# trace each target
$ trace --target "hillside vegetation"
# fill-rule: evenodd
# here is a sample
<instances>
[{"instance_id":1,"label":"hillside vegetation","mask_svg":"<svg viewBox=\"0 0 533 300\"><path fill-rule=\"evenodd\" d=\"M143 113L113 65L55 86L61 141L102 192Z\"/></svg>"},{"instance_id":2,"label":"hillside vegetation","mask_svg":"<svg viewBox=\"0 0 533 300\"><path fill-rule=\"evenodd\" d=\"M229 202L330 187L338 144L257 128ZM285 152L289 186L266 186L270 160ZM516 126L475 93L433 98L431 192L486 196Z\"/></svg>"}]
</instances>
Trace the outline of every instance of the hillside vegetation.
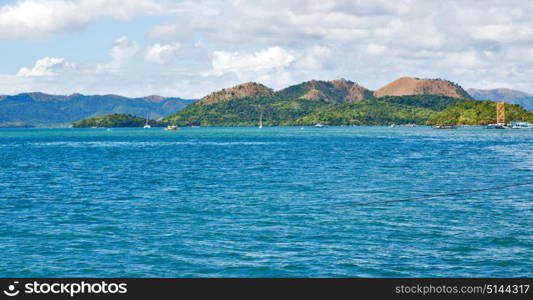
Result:
<instances>
[{"instance_id":1,"label":"hillside vegetation","mask_svg":"<svg viewBox=\"0 0 533 300\"><path fill-rule=\"evenodd\" d=\"M398 104L378 99L366 100L360 103L352 103L330 106L321 108L314 112L298 119L293 122L293 125L313 125L319 122L329 125L376 125L405 124L414 123L419 124L423 124L436 112L430 109L414 106Z\"/></svg>"},{"instance_id":2,"label":"hillside vegetation","mask_svg":"<svg viewBox=\"0 0 533 300\"><path fill-rule=\"evenodd\" d=\"M330 103L323 100L308 100L298 99L288 100L280 97L272 98L263 97L259 98L247 98L222 101L208 105L192 105L177 113L162 120L163 124L172 124L180 126L257 126L262 111L263 117L263 124L267 126L292 125L313 125L319 122L329 125L379 125L417 123L424 124L436 113L448 107L465 100L442 96L424 95L415 95L413 96L387 97L375 99L369 99L358 102L340 104Z\"/></svg>"},{"instance_id":3,"label":"hillside vegetation","mask_svg":"<svg viewBox=\"0 0 533 300\"><path fill-rule=\"evenodd\" d=\"M330 105L324 101L315 101L296 99L288 100L277 98L262 98L250 98L238 99L214 103L209 105L193 105L189 106L182 111L163 119L161 123L182 126L254 126L258 125L261 113L263 113L263 122L266 126L279 125L293 125L295 120L317 110L318 108Z\"/></svg>"},{"instance_id":4,"label":"hillside vegetation","mask_svg":"<svg viewBox=\"0 0 533 300\"><path fill-rule=\"evenodd\" d=\"M483 125L497 122L496 121L496 102L488 101L469 100L455 104L429 118L427 124L444 124L467 125ZM533 112L528 111L518 105L507 104L505 107L506 122L521 121L533 122Z\"/></svg>"}]
</instances>

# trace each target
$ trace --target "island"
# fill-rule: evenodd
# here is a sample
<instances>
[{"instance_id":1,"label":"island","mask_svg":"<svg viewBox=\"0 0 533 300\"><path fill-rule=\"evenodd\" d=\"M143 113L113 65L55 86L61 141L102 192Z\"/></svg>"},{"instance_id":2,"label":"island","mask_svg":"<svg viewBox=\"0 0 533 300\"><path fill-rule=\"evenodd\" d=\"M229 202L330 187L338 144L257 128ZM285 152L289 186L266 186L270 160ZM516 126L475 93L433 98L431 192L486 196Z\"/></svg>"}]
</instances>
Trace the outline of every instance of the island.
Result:
<instances>
[{"instance_id":1,"label":"island","mask_svg":"<svg viewBox=\"0 0 533 300\"><path fill-rule=\"evenodd\" d=\"M212 93L187 106L183 109L158 121L149 120L131 115L123 115L115 114L107 116L91 118L74 123L72 127L141 127L147 124L154 126L258 126L260 122L265 126L309 126L317 124L332 125L389 125L393 124L446 125L484 125L496 122L496 102L492 101L475 100L459 85L443 79L425 79L402 77L374 92L354 82L343 79L324 81L311 80L277 91L258 83L250 82ZM516 104L507 104L506 114L508 122L533 122L533 113Z\"/></svg>"},{"instance_id":2,"label":"island","mask_svg":"<svg viewBox=\"0 0 533 300\"><path fill-rule=\"evenodd\" d=\"M151 126L157 126L159 122L143 118L128 114L110 114L112 115L99 116L93 117L76 122L72 124L73 128L101 128L124 127L142 127L147 124Z\"/></svg>"}]
</instances>

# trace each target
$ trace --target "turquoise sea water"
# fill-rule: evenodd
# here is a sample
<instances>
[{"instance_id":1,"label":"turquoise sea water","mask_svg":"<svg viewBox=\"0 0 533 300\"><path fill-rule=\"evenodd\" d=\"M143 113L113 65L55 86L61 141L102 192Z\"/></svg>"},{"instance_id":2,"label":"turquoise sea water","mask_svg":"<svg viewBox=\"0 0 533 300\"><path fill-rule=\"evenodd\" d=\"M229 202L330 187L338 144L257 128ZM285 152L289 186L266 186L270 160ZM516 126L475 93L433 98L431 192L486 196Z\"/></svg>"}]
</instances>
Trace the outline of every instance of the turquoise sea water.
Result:
<instances>
[{"instance_id":1,"label":"turquoise sea water","mask_svg":"<svg viewBox=\"0 0 533 300\"><path fill-rule=\"evenodd\" d=\"M533 130L486 130L479 128L461 128L457 130L435 130L428 128L334 127L320 128L187 128L173 133L157 129L0 129L0 277L126 276L131 277L360 277L468 276L481 277L533 276L533 185L527 185L460 195L384 204L356 205L362 203L394 200L443 193L451 193L533 181Z\"/></svg>"}]
</instances>

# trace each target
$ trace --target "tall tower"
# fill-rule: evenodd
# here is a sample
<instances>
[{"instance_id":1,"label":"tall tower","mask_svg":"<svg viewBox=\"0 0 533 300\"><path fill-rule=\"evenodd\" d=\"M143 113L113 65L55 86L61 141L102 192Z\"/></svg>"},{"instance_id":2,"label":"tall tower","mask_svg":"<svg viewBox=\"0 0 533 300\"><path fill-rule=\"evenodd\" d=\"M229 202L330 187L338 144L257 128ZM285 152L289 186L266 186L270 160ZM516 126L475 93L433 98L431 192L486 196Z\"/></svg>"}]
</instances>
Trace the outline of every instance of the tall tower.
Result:
<instances>
[{"instance_id":1,"label":"tall tower","mask_svg":"<svg viewBox=\"0 0 533 300\"><path fill-rule=\"evenodd\" d=\"M498 102L496 107L497 119L496 123L499 124L505 124L505 102Z\"/></svg>"}]
</instances>

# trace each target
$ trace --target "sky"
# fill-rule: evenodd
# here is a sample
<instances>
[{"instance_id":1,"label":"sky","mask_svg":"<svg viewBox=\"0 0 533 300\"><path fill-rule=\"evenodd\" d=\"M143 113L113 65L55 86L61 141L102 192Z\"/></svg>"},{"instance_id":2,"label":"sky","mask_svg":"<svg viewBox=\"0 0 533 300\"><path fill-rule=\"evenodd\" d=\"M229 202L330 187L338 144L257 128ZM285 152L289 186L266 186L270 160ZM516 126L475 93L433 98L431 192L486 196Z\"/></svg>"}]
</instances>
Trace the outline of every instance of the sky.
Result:
<instances>
[{"instance_id":1,"label":"sky","mask_svg":"<svg viewBox=\"0 0 533 300\"><path fill-rule=\"evenodd\" d=\"M274 89L279 89L311 79L328 80L343 78L354 81L370 89L376 89L401 76L448 79L467 88L494 88L505 87L533 93L533 1L408 0L161 0L0 0L0 94L12 94L37 91L55 94L117 94L134 97L152 95L198 98L216 90L251 81L262 83Z\"/></svg>"}]
</instances>

